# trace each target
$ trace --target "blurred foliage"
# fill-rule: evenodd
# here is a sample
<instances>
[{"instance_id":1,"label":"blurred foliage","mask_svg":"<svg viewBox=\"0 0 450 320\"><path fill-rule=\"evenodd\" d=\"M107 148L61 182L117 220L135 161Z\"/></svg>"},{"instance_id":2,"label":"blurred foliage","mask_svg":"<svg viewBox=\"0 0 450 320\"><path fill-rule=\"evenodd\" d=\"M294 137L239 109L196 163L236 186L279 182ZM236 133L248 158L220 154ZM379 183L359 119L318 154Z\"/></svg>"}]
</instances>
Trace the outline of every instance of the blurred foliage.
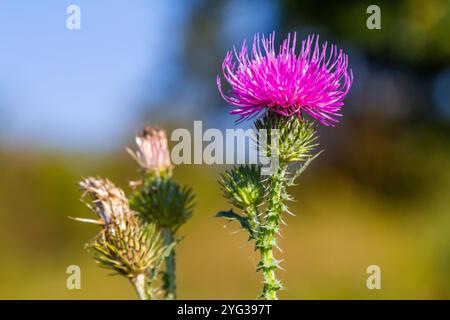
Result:
<instances>
[{"instance_id":1,"label":"blurred foliage","mask_svg":"<svg viewBox=\"0 0 450 320\"><path fill-rule=\"evenodd\" d=\"M433 68L441 67L450 60L450 45L448 34L450 27L450 2L446 0L430 0L426 1L414 0L388 1L352 1L348 0L338 1L310 1L282 0L285 19L283 19L283 25L291 27L297 25L313 25L320 26L318 31L324 31L343 41L347 40L362 48L374 58L383 61L407 64L411 67ZM381 10L381 30L370 30L366 28L366 19L370 15L366 13L367 6L377 4Z\"/></svg>"},{"instance_id":2,"label":"blurred foliage","mask_svg":"<svg viewBox=\"0 0 450 320\"><path fill-rule=\"evenodd\" d=\"M393 159L391 171L401 170L408 176L413 173L417 183L406 182L415 191L400 196L369 187L348 175L337 167L328 165L321 157L301 179L298 187L293 188L294 197L300 200L291 206L296 217L285 217L289 226L283 230L284 236L280 243L286 258L282 265L287 271L280 274L289 287L279 295L283 298L449 298L450 244L449 231L450 189L450 144L441 131L429 126L422 126L402 135L401 139L393 142L398 153ZM79 194L75 183L79 177L95 173L110 176L121 186L137 175L132 160L122 155L65 155L16 151L0 154L0 165L5 169L0 184L1 247L4 264L0 270L1 298L134 298L126 282L118 277L108 277L108 273L96 267L82 246L86 239L95 235L95 226L73 223L66 216L81 216L85 210L78 200ZM176 175L182 183L192 185L198 196L198 209L192 219L181 231L185 238L178 248L179 265L178 272L180 298L252 298L259 283L255 279L254 268L257 262L250 243L246 243L245 233L235 233L237 226L229 224L230 232L222 232L224 221L211 218L218 210L228 207L216 182L219 172L225 169L218 166L190 166L176 167ZM370 291L365 288L366 266L377 263L382 269L382 291ZM78 264L82 271L81 291L69 291L65 286L67 265ZM387 179L379 182L388 189L403 188L401 181ZM361 152L358 156L361 163L376 163L371 154ZM403 161L394 160L403 157Z\"/></svg>"}]
</instances>

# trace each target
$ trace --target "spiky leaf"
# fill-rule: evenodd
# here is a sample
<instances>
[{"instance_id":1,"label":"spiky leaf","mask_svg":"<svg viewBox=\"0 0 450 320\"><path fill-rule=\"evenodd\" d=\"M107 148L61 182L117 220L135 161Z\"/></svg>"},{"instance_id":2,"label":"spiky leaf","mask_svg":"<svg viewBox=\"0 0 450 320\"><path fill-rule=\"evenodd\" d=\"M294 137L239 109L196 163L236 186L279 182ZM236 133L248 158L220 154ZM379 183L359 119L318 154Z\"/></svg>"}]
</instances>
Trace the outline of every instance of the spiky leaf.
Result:
<instances>
[{"instance_id":1,"label":"spiky leaf","mask_svg":"<svg viewBox=\"0 0 450 320\"><path fill-rule=\"evenodd\" d=\"M228 210L230 211L219 211L216 215L216 217L222 217L227 219L230 221L235 221L239 222L242 228L248 232L251 237L253 233L253 232L251 228L247 217L245 217L236 213L232 210Z\"/></svg>"}]
</instances>

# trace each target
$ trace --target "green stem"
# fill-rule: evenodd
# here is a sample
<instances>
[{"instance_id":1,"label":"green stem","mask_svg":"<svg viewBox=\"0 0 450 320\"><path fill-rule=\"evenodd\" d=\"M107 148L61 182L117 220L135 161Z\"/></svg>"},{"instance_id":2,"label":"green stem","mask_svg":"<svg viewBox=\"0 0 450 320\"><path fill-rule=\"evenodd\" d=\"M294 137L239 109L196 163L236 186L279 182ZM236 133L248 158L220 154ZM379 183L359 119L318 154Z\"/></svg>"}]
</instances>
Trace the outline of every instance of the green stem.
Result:
<instances>
[{"instance_id":1,"label":"green stem","mask_svg":"<svg viewBox=\"0 0 450 320\"><path fill-rule=\"evenodd\" d=\"M140 300L151 300L152 298L151 294L147 288L147 278L145 274L140 274L135 277L131 279L131 281L133 285Z\"/></svg>"},{"instance_id":2,"label":"green stem","mask_svg":"<svg viewBox=\"0 0 450 320\"><path fill-rule=\"evenodd\" d=\"M277 291L282 287L281 283L276 277L275 271L278 267L278 262L274 257L273 250L276 243L276 234L279 230L279 225L281 221L281 215L284 209L283 201L287 198L285 177L286 173L286 166L281 165L274 174L269 179L269 186L268 205L265 222L261 227L260 234L257 245L261 255L261 260L258 269L262 270L263 274L263 290L261 294L262 297L267 300L277 300Z\"/></svg>"},{"instance_id":3,"label":"green stem","mask_svg":"<svg viewBox=\"0 0 450 320\"><path fill-rule=\"evenodd\" d=\"M245 212L248 218L248 221L252 231L252 234L253 238L257 239L260 229L259 211L256 205L251 205L246 208Z\"/></svg>"},{"instance_id":4,"label":"green stem","mask_svg":"<svg viewBox=\"0 0 450 320\"><path fill-rule=\"evenodd\" d=\"M176 250L172 249L169 255L165 259L165 272L163 276L163 285L165 292L165 300L176 300L176 292L175 269L175 251ZM170 246L174 241L174 236L172 230L168 228L164 228L162 231L163 241L165 246Z\"/></svg>"}]
</instances>

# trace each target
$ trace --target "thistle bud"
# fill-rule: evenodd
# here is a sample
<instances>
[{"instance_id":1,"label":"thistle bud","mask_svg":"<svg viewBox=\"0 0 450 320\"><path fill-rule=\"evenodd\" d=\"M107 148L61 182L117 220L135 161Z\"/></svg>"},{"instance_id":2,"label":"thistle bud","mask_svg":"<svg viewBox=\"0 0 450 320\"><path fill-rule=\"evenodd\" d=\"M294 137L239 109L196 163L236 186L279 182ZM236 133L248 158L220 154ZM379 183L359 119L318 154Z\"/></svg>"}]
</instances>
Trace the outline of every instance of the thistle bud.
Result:
<instances>
[{"instance_id":1,"label":"thistle bud","mask_svg":"<svg viewBox=\"0 0 450 320\"><path fill-rule=\"evenodd\" d=\"M260 167L253 165L249 166L244 166L236 167L222 174L219 180L220 185L225 197L230 201L230 203L241 209L245 210L251 206L259 206L263 200L264 192L264 188L261 182Z\"/></svg>"},{"instance_id":2,"label":"thistle bud","mask_svg":"<svg viewBox=\"0 0 450 320\"><path fill-rule=\"evenodd\" d=\"M193 190L187 187L182 187L170 179L162 179L161 181L147 180L144 186L132 194L130 198L130 204L132 209L139 213L142 219L148 222L155 223L162 229L167 228L174 232L192 216L194 197Z\"/></svg>"},{"instance_id":3,"label":"thistle bud","mask_svg":"<svg viewBox=\"0 0 450 320\"><path fill-rule=\"evenodd\" d=\"M132 279L145 274L149 274L156 275L161 264L171 248L164 246L161 239L158 231L154 225L143 226L137 216L135 215L129 217L124 223L125 228L117 230L108 226L92 240L86 247L92 251L97 262L103 267L114 271L122 275Z\"/></svg>"},{"instance_id":4,"label":"thistle bud","mask_svg":"<svg viewBox=\"0 0 450 320\"><path fill-rule=\"evenodd\" d=\"M162 129L150 127L146 127L140 135L136 136L135 141L138 149L135 152L128 148L127 151L136 161L144 172L156 173L158 175L165 172L168 172L172 167L166 134L164 130Z\"/></svg>"}]
</instances>

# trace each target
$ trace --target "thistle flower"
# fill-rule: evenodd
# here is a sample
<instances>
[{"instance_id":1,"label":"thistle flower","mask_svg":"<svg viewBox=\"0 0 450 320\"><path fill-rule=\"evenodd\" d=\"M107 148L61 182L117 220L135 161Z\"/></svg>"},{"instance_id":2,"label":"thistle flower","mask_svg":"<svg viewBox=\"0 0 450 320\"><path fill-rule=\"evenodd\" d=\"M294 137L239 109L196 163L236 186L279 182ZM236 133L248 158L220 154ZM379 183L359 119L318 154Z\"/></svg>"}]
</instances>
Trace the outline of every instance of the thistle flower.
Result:
<instances>
[{"instance_id":1,"label":"thistle flower","mask_svg":"<svg viewBox=\"0 0 450 320\"><path fill-rule=\"evenodd\" d=\"M134 182L130 182L130 186L134 191L130 198L131 208L136 211L144 222L151 224L155 224L160 231L163 239L163 244L168 247L174 247L180 240L176 234L179 228L190 218L192 214L194 194L190 188L186 187L182 187L172 180L172 167L166 135L164 130L150 127L146 127L141 135L135 138L138 149L135 153L129 149L126 149L138 163L142 170L142 176L140 181ZM175 262L175 249L172 249L170 253L165 259L165 267L162 284L165 294L165 299L176 299Z\"/></svg>"},{"instance_id":2,"label":"thistle flower","mask_svg":"<svg viewBox=\"0 0 450 320\"><path fill-rule=\"evenodd\" d=\"M352 72L348 67L348 56L332 44L329 48L327 42L319 46L319 37L313 35L302 41L300 52L296 54L296 33L291 40L290 35L284 40L277 54L274 49L275 33L266 38L255 35L250 57L245 41L239 53L228 52L222 65L223 76L232 88L227 96L222 92L220 76L217 76L217 84L222 97L235 108L231 113L240 115L242 120L263 113L265 114L254 121L255 128L258 133L258 147L262 150L268 146L268 157L277 156L279 161L273 173L265 179L253 174L249 167L236 168L224 174L219 181L226 197L235 206L245 212L244 216L233 211L220 211L216 216L238 221L243 229L247 231L255 242L256 248L260 253L260 261L256 269L263 273L263 287L260 297L272 300L277 298L277 291L283 288L281 281L277 279L275 271L280 268L280 260L275 259L274 248L278 248L277 237L280 233L280 225L283 221L282 215L289 212L286 202L293 199L288 192L288 187L295 185L295 180L320 153L311 154L318 145L314 122L302 117L306 112L321 124L333 126L338 120L343 102L352 84L353 78ZM264 208L259 209L257 203L265 202ZM290 167L291 162L297 162L297 168ZM262 135L261 129L266 130L266 136ZM256 186L262 186L263 193Z\"/></svg>"},{"instance_id":3,"label":"thistle flower","mask_svg":"<svg viewBox=\"0 0 450 320\"><path fill-rule=\"evenodd\" d=\"M137 162L143 171L159 174L168 171L172 167L166 134L164 130L158 128L146 127L141 134L135 137L135 141L138 148L136 152L135 152L128 148L127 151Z\"/></svg>"},{"instance_id":4,"label":"thistle flower","mask_svg":"<svg viewBox=\"0 0 450 320\"><path fill-rule=\"evenodd\" d=\"M283 42L277 54L275 50L275 32L267 38L255 34L250 56L249 56L245 40L240 53L228 51L222 65L223 76L231 87L228 97L222 92L220 76L217 76L217 84L222 97L231 105L237 107L230 113L246 118L265 110L271 110L284 116L301 115L305 112L323 124L333 126L338 120L343 102L352 84L353 78L352 70L348 70L348 56L334 45L328 46L327 41L319 46L319 36L309 36L301 42L301 51L296 55L296 32L293 37L292 43L290 34Z\"/></svg>"},{"instance_id":5,"label":"thistle flower","mask_svg":"<svg viewBox=\"0 0 450 320\"><path fill-rule=\"evenodd\" d=\"M87 206L98 215L98 220L74 218L79 221L98 224L103 226L102 230L87 244L87 248L93 252L95 260L102 266L112 270L130 279L141 299L149 299L153 297L152 283L158 274L161 265L172 249L173 245L168 246L164 245L159 233L154 224L144 224L138 215L130 209L128 201L123 191L107 179L89 177L78 183L83 193L82 198L89 194L92 205L88 201Z\"/></svg>"}]
</instances>

